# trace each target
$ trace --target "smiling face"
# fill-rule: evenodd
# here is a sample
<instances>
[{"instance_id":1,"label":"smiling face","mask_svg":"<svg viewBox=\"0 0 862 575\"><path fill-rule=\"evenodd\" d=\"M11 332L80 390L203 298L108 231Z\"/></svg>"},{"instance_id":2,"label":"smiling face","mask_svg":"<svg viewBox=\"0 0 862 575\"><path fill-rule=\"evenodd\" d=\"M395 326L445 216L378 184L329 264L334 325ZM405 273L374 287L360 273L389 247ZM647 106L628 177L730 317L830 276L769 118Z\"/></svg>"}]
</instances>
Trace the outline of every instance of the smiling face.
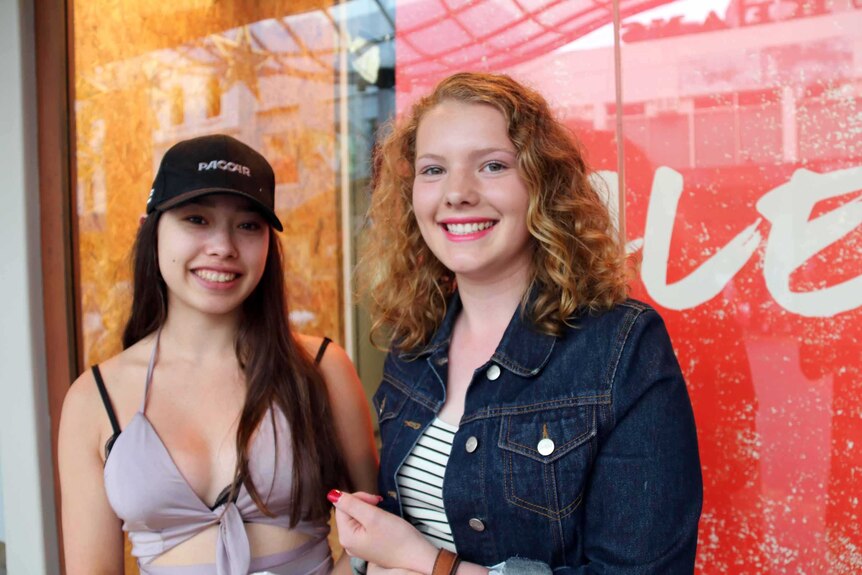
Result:
<instances>
[{"instance_id":1,"label":"smiling face","mask_svg":"<svg viewBox=\"0 0 862 575\"><path fill-rule=\"evenodd\" d=\"M453 273L462 285L465 281L482 283L512 281L527 284L534 243L526 224L530 193L518 169L517 150L508 137L506 119L500 111L489 105L445 100L424 115L417 130L415 172L412 197L415 216L424 240L437 258Z\"/></svg>"},{"instance_id":2,"label":"smiling face","mask_svg":"<svg viewBox=\"0 0 862 575\"><path fill-rule=\"evenodd\" d=\"M169 310L183 308L214 315L237 313L241 305L257 286L263 273L267 258L270 227L263 216L253 209L251 202L239 196L213 193L167 211L161 217L158 224L158 257L160 272L167 286Z\"/></svg>"}]
</instances>

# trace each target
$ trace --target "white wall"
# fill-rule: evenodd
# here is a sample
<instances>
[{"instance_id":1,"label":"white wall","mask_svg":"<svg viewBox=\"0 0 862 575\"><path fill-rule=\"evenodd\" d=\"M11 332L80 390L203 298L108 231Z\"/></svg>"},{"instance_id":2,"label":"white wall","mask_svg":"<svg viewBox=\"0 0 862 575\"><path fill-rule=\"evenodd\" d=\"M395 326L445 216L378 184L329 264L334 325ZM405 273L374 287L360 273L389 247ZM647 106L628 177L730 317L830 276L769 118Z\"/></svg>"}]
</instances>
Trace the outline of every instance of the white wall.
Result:
<instances>
[{"instance_id":1,"label":"white wall","mask_svg":"<svg viewBox=\"0 0 862 575\"><path fill-rule=\"evenodd\" d=\"M4 496L5 534L8 572L15 575L59 573L54 506L42 306L39 222L34 29L33 4L26 0L0 0L0 157L0 312L0 460L2 464L0 483Z\"/></svg>"}]
</instances>

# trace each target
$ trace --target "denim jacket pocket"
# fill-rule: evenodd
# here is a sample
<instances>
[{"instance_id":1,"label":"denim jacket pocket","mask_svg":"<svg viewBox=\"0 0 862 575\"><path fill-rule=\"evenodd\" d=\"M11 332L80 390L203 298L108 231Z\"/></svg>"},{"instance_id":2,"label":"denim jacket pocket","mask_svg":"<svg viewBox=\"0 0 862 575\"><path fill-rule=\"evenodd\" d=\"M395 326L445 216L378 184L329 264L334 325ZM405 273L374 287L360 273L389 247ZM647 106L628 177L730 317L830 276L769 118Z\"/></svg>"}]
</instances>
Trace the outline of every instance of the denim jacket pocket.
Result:
<instances>
[{"instance_id":1,"label":"denim jacket pocket","mask_svg":"<svg viewBox=\"0 0 862 575\"><path fill-rule=\"evenodd\" d=\"M580 505L588 471L594 456L597 427L597 404L580 404L574 400L569 404L542 409L517 408L502 417L498 446L501 454L506 498L509 503L552 519L561 519L576 510Z\"/></svg>"}]
</instances>

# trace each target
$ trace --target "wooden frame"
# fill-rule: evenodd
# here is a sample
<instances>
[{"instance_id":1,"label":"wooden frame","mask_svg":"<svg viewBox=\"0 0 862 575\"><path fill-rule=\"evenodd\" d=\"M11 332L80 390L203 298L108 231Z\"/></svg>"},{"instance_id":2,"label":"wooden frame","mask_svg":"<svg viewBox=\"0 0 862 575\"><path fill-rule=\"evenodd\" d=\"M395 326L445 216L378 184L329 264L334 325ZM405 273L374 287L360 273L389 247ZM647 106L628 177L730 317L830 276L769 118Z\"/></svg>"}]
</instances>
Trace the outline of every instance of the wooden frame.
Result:
<instances>
[{"instance_id":1,"label":"wooden frame","mask_svg":"<svg viewBox=\"0 0 862 575\"><path fill-rule=\"evenodd\" d=\"M70 8L64 0L38 0L34 7L35 23L38 133L39 191L41 234L41 250L47 384L51 428L54 487L61 570L65 571L62 543L61 503L57 459L57 440L62 403L69 386L78 373L80 362L77 346L78 336L76 301L74 293L76 272L72 256L76 240L75 227L71 214L73 193L72 187L74 143L71 137L74 127L74 114L70 113L71 89L69 84L72 64L69 29L71 25Z\"/></svg>"}]
</instances>

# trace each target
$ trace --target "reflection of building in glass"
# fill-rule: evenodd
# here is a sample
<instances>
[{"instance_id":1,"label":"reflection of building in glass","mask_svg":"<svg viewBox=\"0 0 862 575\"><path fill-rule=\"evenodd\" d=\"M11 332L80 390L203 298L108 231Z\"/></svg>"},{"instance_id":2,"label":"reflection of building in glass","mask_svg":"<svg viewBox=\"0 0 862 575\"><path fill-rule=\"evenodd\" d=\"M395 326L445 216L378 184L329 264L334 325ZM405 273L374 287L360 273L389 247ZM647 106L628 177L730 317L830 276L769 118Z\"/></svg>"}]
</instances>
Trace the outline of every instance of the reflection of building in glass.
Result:
<instances>
[{"instance_id":1,"label":"reflection of building in glass","mask_svg":"<svg viewBox=\"0 0 862 575\"><path fill-rule=\"evenodd\" d=\"M350 2L339 8L318 10L257 22L144 57L158 63L158 73L154 75L151 91L158 120L155 142L160 153L178 139L208 132L230 133L259 147L274 165L279 189L289 192L277 194L278 209L289 209L306 201L308 197L320 191L310 179L322 163L339 170L339 154L316 154L309 158L309 152L324 147L313 135L316 131L326 140L339 111L332 106L344 96L349 103L350 172L353 179L368 178L373 138L380 121L392 115L394 72L394 20L382 4ZM320 114L321 99L308 91L308 82L329 88L339 77L343 63L349 67L344 71L346 94L333 88L326 100L334 114ZM337 46L346 42L347 62L340 61Z\"/></svg>"},{"instance_id":2,"label":"reflection of building in glass","mask_svg":"<svg viewBox=\"0 0 862 575\"><path fill-rule=\"evenodd\" d=\"M87 43L77 57L97 56L96 62L79 61L76 79L77 185L82 330L88 363L115 352L129 291L126 251L135 229L123 222L135 222L162 154L176 141L208 133L228 133L253 146L270 159L276 174L276 208L286 226L282 235L294 321L299 328L340 338L350 331L343 318L344 277L350 277L343 259L351 257L340 214L352 206L340 206L365 188L370 169L371 148L380 117L390 116L394 104L393 2L350 2L293 13L261 8L263 19L249 17L219 22L190 21L176 33L176 44L157 38L150 48L129 49L120 29L100 27L100 34L79 40ZM345 182L355 182L352 195L347 195Z\"/></svg>"},{"instance_id":3,"label":"reflection of building in glass","mask_svg":"<svg viewBox=\"0 0 862 575\"><path fill-rule=\"evenodd\" d=\"M862 42L850 31L862 29L862 11L849 4L831 3L830 10L801 9L797 17L784 3L768 2L773 18L751 16L755 6L767 6L766 2L731 2L723 19L711 12L701 24L675 25L677 17L627 27L625 21L621 57L624 99L622 113L626 138L648 152L653 163L681 168L822 161L862 156L862 135L862 91L859 87ZM518 67L516 73L540 85L553 84L549 92L561 110L580 124L601 130L613 125L617 108L613 78L613 46L583 50L569 47ZM748 15L748 24L738 25L740 10Z\"/></svg>"}]
</instances>

